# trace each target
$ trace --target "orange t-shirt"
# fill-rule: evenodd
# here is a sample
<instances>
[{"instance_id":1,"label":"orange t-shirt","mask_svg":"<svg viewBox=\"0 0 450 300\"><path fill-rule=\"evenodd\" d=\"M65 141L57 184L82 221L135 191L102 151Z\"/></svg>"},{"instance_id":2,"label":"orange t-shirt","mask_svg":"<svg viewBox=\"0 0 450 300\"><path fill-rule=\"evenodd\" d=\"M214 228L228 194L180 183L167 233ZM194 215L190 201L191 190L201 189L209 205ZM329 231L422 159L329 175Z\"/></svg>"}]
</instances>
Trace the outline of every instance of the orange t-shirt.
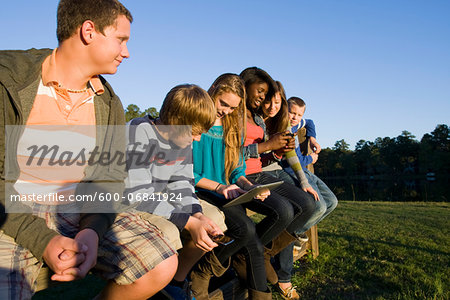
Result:
<instances>
[{"instance_id":1,"label":"orange t-shirt","mask_svg":"<svg viewBox=\"0 0 450 300\"><path fill-rule=\"evenodd\" d=\"M260 143L264 141L264 133L263 129L259 126L255 124L248 122L247 123L247 133L246 138L243 146L247 146L251 144ZM246 165L246 172L245 170L246 175L263 172L262 171L262 166L261 159L259 158L250 158L245 161Z\"/></svg>"}]
</instances>

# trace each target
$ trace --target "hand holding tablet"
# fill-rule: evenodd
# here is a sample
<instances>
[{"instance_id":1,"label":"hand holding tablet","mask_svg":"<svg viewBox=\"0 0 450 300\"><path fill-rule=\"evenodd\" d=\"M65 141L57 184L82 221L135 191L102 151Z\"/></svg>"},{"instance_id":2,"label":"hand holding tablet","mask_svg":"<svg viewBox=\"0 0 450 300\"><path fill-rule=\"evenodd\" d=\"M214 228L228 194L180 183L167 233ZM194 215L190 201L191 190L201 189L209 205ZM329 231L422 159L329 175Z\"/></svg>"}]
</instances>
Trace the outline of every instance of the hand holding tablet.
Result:
<instances>
[{"instance_id":1,"label":"hand holding tablet","mask_svg":"<svg viewBox=\"0 0 450 300\"><path fill-rule=\"evenodd\" d=\"M254 197L263 192L266 190L270 190L275 188L281 185L284 181L279 181L272 183L259 185L243 194L236 198L223 205L223 207L228 207L236 205L245 203L251 201Z\"/></svg>"}]
</instances>

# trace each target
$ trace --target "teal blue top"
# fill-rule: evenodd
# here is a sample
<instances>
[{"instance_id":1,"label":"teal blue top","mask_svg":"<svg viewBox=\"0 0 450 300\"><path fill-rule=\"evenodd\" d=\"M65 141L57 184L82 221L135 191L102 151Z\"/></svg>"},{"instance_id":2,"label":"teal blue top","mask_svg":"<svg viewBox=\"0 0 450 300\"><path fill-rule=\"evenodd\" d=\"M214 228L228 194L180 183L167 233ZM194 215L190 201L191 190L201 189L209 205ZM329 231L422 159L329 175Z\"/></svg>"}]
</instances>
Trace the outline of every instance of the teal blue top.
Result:
<instances>
[{"instance_id":1,"label":"teal blue top","mask_svg":"<svg viewBox=\"0 0 450 300\"><path fill-rule=\"evenodd\" d=\"M193 151L194 173L195 183L196 185L201 178L206 178L220 183L226 185L225 174L225 145L223 141L223 126L214 126L206 133L202 134L200 142L194 141L193 144ZM240 176L245 176L245 160L240 167L239 165L231 174L229 180L231 184L235 183Z\"/></svg>"}]
</instances>

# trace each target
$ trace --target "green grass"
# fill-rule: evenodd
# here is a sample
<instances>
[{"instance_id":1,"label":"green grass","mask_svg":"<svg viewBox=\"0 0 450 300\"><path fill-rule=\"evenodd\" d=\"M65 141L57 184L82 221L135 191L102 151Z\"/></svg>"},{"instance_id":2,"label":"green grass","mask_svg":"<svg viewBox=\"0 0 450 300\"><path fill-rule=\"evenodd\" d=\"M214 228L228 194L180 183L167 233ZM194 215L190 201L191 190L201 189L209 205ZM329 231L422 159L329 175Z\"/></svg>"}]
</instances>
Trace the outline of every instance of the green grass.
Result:
<instances>
[{"instance_id":1,"label":"green grass","mask_svg":"<svg viewBox=\"0 0 450 300\"><path fill-rule=\"evenodd\" d=\"M319 225L319 245L320 255L314 261L310 256L295 263L297 273L292 277L302 299L450 299L450 203L425 203L359 202L341 201L335 211ZM60 285L38 293L32 299L90 299L103 287L103 282L93 277L83 281ZM275 292L273 299L282 299Z\"/></svg>"},{"instance_id":2,"label":"green grass","mask_svg":"<svg viewBox=\"0 0 450 300\"><path fill-rule=\"evenodd\" d=\"M450 203L421 203L357 202L341 201L335 211L319 225L319 250L320 254L316 260L309 257L295 263L297 271L293 278L302 299L450 299L449 287L450 283ZM273 299L282 299L277 294Z\"/></svg>"}]
</instances>

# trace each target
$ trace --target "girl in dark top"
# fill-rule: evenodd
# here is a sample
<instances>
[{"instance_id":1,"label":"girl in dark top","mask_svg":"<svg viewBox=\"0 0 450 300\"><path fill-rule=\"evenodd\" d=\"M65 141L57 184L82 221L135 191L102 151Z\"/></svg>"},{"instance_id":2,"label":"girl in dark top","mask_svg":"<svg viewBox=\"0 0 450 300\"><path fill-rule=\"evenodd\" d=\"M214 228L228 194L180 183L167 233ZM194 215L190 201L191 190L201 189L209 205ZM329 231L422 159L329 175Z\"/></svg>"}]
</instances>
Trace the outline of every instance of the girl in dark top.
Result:
<instances>
[{"instance_id":1,"label":"girl in dark top","mask_svg":"<svg viewBox=\"0 0 450 300\"><path fill-rule=\"evenodd\" d=\"M259 111L263 117L266 125L268 134L272 135L286 132L290 132L289 115L288 105L285 94L284 88L280 82L276 80L276 91L270 100L267 97L260 107ZM291 275L293 267L293 249L294 243L291 243L275 257L275 264L277 268L278 282L275 287L285 299L297 299L298 295L291 282ZM315 208L319 200L317 192L312 188L307 179L299 162L296 166L295 174L298 176L294 178L283 169L278 162L266 165L263 169L269 174L278 179L301 188L315 197ZM303 229L310 221L313 214L307 219L301 219L306 222L296 222L297 227L294 232L300 233L305 232L298 229ZM301 207L305 206L304 199L300 197L294 199ZM293 157L298 161L297 154L292 150Z\"/></svg>"}]
</instances>

